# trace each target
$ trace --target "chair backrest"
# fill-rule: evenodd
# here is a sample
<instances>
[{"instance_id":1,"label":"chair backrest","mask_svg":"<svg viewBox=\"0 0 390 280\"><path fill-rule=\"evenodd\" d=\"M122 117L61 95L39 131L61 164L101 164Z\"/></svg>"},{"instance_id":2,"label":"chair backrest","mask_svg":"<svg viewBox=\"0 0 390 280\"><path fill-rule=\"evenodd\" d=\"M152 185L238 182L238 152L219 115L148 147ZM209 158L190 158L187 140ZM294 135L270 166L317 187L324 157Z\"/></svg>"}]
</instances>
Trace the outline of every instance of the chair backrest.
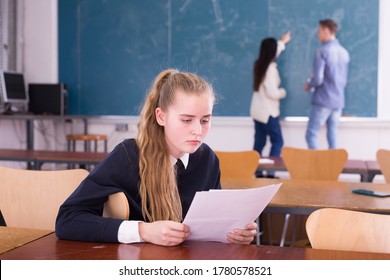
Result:
<instances>
[{"instance_id":1,"label":"chair backrest","mask_svg":"<svg viewBox=\"0 0 390 280\"><path fill-rule=\"evenodd\" d=\"M45 229L54 230L56 217L60 206L71 194L88 174L88 171L83 169L44 171L22 170L0 166L0 208L4 217L7 226L14 227ZM130 212L127 198L123 192L119 192L109 196L107 201L104 205L103 216L124 219L128 219Z\"/></svg>"},{"instance_id":2,"label":"chair backrest","mask_svg":"<svg viewBox=\"0 0 390 280\"><path fill-rule=\"evenodd\" d=\"M128 201L124 193L123 192L119 192L109 196L107 201L104 205L103 213L103 217L109 217L127 220L129 219L130 211Z\"/></svg>"},{"instance_id":3,"label":"chair backrest","mask_svg":"<svg viewBox=\"0 0 390 280\"><path fill-rule=\"evenodd\" d=\"M379 149L376 154L377 161L380 167L382 173L387 183L390 183L390 150L380 149Z\"/></svg>"},{"instance_id":4,"label":"chair backrest","mask_svg":"<svg viewBox=\"0 0 390 280\"><path fill-rule=\"evenodd\" d=\"M232 152L224 151L217 151L215 152L220 162L221 175L222 179L240 179L253 178L259 163L260 156L258 152L253 150L248 151L236 151Z\"/></svg>"},{"instance_id":5,"label":"chair backrest","mask_svg":"<svg viewBox=\"0 0 390 280\"><path fill-rule=\"evenodd\" d=\"M390 239L389 235L390 229L390 215L384 215L338 209L324 208L315 211L310 215L306 223L306 230L311 244L314 249L326 249L335 250L358 251L367 252L390 253Z\"/></svg>"},{"instance_id":6,"label":"chair backrest","mask_svg":"<svg viewBox=\"0 0 390 280\"><path fill-rule=\"evenodd\" d=\"M325 180L336 181L345 166L348 156L347 150L341 149L315 150L303 149L288 147L282 147L282 157L286 167L290 175L291 179L314 180Z\"/></svg>"},{"instance_id":7,"label":"chair backrest","mask_svg":"<svg viewBox=\"0 0 390 280\"><path fill-rule=\"evenodd\" d=\"M98 141L103 141L104 145L104 152L107 152L108 147L107 144L108 140L108 136L107 135L97 134L68 134L66 136L68 144L68 150L71 151L76 151L76 145L77 147L76 141L83 141L84 145L85 151L92 151L91 143L94 143L94 151L97 152L98 150Z\"/></svg>"},{"instance_id":8,"label":"chair backrest","mask_svg":"<svg viewBox=\"0 0 390 280\"><path fill-rule=\"evenodd\" d=\"M82 169L66 170L45 171L39 170L22 170L0 166L0 207L7 225L11 227L18 227L44 229L54 230L56 217L60 206L78 186L84 178L88 175L88 171Z\"/></svg>"}]
</instances>

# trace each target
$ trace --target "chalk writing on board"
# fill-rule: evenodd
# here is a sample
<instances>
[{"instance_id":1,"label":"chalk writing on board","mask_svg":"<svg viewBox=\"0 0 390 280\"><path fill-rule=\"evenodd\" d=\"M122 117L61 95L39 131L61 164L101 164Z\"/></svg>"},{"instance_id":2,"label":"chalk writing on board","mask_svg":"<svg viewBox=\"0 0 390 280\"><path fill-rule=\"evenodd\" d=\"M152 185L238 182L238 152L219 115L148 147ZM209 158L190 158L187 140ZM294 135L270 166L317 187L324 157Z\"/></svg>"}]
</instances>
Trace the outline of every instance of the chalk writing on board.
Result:
<instances>
[{"instance_id":1,"label":"chalk writing on board","mask_svg":"<svg viewBox=\"0 0 390 280\"><path fill-rule=\"evenodd\" d=\"M59 1L59 79L68 86L70 112L74 114L117 115L137 115L151 81L158 72L169 67L195 72L211 81L220 99L214 110L216 115L231 116L248 116L251 97L252 71L253 63L258 54L261 40L269 36L278 37L286 31L291 29L293 37L283 55L277 59L283 85L287 90L287 98L281 102L282 116L307 116L311 96L303 91L303 84L311 72L314 52L318 46L316 31L319 19L329 17L340 23L339 41L350 51L351 57L349 81L347 88L345 114L366 117L376 116L377 92L377 65L379 0L244 0L170 0L160 1L84 0L80 1Z\"/></svg>"}]
</instances>

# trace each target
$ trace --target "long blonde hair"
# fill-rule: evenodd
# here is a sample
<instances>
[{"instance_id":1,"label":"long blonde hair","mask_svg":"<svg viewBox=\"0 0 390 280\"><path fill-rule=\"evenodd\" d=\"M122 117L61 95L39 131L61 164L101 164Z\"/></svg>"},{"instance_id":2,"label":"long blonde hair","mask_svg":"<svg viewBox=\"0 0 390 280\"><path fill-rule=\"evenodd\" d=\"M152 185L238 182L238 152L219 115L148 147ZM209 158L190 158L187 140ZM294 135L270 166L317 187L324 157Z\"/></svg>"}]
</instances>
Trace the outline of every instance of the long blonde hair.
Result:
<instances>
[{"instance_id":1,"label":"long blonde hair","mask_svg":"<svg viewBox=\"0 0 390 280\"><path fill-rule=\"evenodd\" d=\"M140 115L140 120L138 124L138 131L137 144L139 148L139 157L140 193L143 218L151 222L159 220L171 220L180 222L182 219L182 208L177 186L176 174L172 165L165 138L164 131L164 127L157 123L155 112L158 107L165 111L173 104L176 91L180 90L188 94L211 94L215 100L215 96L211 86L203 79L192 73L183 73L173 69L169 69L162 72L156 77L147 97Z\"/></svg>"}]
</instances>

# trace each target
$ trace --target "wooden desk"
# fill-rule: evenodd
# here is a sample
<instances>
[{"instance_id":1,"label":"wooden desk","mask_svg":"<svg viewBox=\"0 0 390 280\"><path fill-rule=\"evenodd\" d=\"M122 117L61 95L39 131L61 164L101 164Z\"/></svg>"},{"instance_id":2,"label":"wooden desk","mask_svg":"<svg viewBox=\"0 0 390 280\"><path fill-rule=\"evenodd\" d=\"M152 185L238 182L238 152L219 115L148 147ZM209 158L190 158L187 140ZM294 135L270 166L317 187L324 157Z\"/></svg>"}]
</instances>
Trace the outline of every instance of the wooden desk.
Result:
<instances>
[{"instance_id":1,"label":"wooden desk","mask_svg":"<svg viewBox=\"0 0 390 280\"><path fill-rule=\"evenodd\" d=\"M342 172L342 173L347 174L356 174L360 175L361 181L362 182L373 182L369 180L366 162L362 160L347 160L346 164ZM257 170L260 171L287 171L287 169L282 158L280 157L270 157L265 159L270 159L274 161L274 163L260 163Z\"/></svg>"},{"instance_id":2,"label":"wooden desk","mask_svg":"<svg viewBox=\"0 0 390 280\"><path fill-rule=\"evenodd\" d=\"M21 246L27 243L40 238L49 234L54 231L48 230L32 229L20 228L8 227L0 226L0 255L8 251Z\"/></svg>"},{"instance_id":3,"label":"wooden desk","mask_svg":"<svg viewBox=\"0 0 390 280\"><path fill-rule=\"evenodd\" d=\"M9 161L23 161L27 162L31 164L31 169L39 169L43 163L53 163L86 164L96 164L103 160L109 153L103 152L79 152L57 151L30 150L6 149L0 149L0 160Z\"/></svg>"},{"instance_id":4,"label":"wooden desk","mask_svg":"<svg viewBox=\"0 0 390 280\"><path fill-rule=\"evenodd\" d=\"M222 180L222 188L232 189L237 188L247 188L264 186L280 182L284 183L265 209L263 213L271 213L271 220L268 215L263 217L263 223L262 227L265 229L263 237L263 242L268 242L272 245L274 241L279 242L282 235L285 214L291 214L308 215L320 208L336 208L376 213L385 214L390 214L390 198L379 198L355 194L351 190L361 188L380 191L390 191L390 185L382 184L351 182L338 182L291 180L281 180L260 178L245 180ZM297 218L294 231L289 226L287 236L293 243L296 240L307 239L305 227L306 216L302 216Z\"/></svg>"},{"instance_id":5,"label":"wooden desk","mask_svg":"<svg viewBox=\"0 0 390 280\"><path fill-rule=\"evenodd\" d=\"M37 166L40 167L44 163L54 163L85 164L89 164L96 165L105 158L108 154L108 152L79 152L57 151L34 151Z\"/></svg>"},{"instance_id":6,"label":"wooden desk","mask_svg":"<svg viewBox=\"0 0 390 280\"><path fill-rule=\"evenodd\" d=\"M0 260L52 260L56 259L65 260L115 260L119 259L126 260L306 260L319 260L324 259L331 260L346 259L350 260L355 259L390 259L390 254L354 252L285 247L246 245L228 244L213 242L203 242L187 241L178 246L170 247L159 246L148 243L130 244L81 242L58 240L53 233L40 239L0 255Z\"/></svg>"},{"instance_id":7,"label":"wooden desk","mask_svg":"<svg viewBox=\"0 0 390 280\"><path fill-rule=\"evenodd\" d=\"M338 182L316 181L290 180L282 180L259 178L247 180L230 180L222 181L222 188L247 188L263 186L280 182L284 183L265 209L267 212L299 214L309 214L317 209L324 208L338 208L351 210L386 214L390 214L390 197L386 198L379 198L351 193L353 189L366 189L386 192L390 192L390 184L357 183L353 182Z\"/></svg>"},{"instance_id":8,"label":"wooden desk","mask_svg":"<svg viewBox=\"0 0 390 280\"><path fill-rule=\"evenodd\" d=\"M33 150L29 150L11 149L0 149L0 161L18 161L27 162L30 167L30 169L34 168L36 166L35 161L36 159Z\"/></svg>"}]
</instances>

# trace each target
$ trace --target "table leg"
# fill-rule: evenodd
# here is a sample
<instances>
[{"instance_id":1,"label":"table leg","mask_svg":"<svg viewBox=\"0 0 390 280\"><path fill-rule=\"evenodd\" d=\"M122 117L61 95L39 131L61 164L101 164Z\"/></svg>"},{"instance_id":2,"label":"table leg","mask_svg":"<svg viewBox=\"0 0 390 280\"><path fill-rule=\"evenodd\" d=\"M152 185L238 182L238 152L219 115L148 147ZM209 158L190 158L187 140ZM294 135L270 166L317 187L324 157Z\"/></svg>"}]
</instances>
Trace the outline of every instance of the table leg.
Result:
<instances>
[{"instance_id":1,"label":"table leg","mask_svg":"<svg viewBox=\"0 0 390 280\"><path fill-rule=\"evenodd\" d=\"M359 181L364 182L370 182L369 180L369 176L368 172L363 172L365 173L360 173L361 180Z\"/></svg>"},{"instance_id":2,"label":"table leg","mask_svg":"<svg viewBox=\"0 0 390 280\"><path fill-rule=\"evenodd\" d=\"M30 119L27 119L26 122L26 137L27 141L26 146L27 146L27 150L33 150L34 148L34 120ZM35 169L34 164L35 163L29 162L27 162L27 169Z\"/></svg>"},{"instance_id":3,"label":"table leg","mask_svg":"<svg viewBox=\"0 0 390 280\"><path fill-rule=\"evenodd\" d=\"M380 174L379 173L373 172L368 171L367 177L367 181L365 182L370 182L372 183L374 178L376 174Z\"/></svg>"},{"instance_id":4,"label":"table leg","mask_svg":"<svg viewBox=\"0 0 390 280\"><path fill-rule=\"evenodd\" d=\"M85 118L83 119L84 127L84 134L87 135L88 133L88 122L87 118ZM88 146L87 141L84 141L84 151L88 151Z\"/></svg>"},{"instance_id":5,"label":"table leg","mask_svg":"<svg viewBox=\"0 0 390 280\"><path fill-rule=\"evenodd\" d=\"M26 131L27 145L27 149L29 150L33 150L34 148L34 121L31 119L27 119L26 122Z\"/></svg>"}]
</instances>

